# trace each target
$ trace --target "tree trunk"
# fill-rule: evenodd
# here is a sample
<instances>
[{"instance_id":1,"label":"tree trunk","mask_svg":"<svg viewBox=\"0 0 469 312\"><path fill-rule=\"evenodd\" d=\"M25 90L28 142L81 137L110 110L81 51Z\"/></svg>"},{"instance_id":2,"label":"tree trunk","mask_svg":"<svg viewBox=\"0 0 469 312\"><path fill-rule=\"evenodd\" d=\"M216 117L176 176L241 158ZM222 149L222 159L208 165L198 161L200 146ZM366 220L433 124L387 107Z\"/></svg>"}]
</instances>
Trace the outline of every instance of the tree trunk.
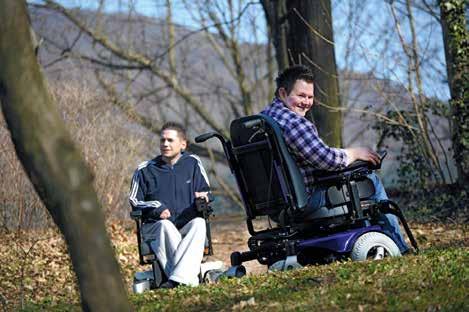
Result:
<instances>
[{"instance_id":1,"label":"tree trunk","mask_svg":"<svg viewBox=\"0 0 469 312\"><path fill-rule=\"evenodd\" d=\"M288 25L286 19L287 15L286 2L285 0L261 0L269 28L269 36L271 36L275 49L275 54L278 67L280 72L289 66L288 50L287 45L286 31Z\"/></svg>"},{"instance_id":2,"label":"tree trunk","mask_svg":"<svg viewBox=\"0 0 469 312\"><path fill-rule=\"evenodd\" d=\"M103 212L93 188L92 176L81 157L80 152L74 145L65 127L57 108L52 101L47 91L47 87L35 56L31 42L25 2L16 0L0 0L0 99L2 110L13 140L17 154L37 192L63 234L65 238L79 284L83 310L88 311L129 311L130 307L113 250L105 230Z\"/></svg>"},{"instance_id":3,"label":"tree trunk","mask_svg":"<svg viewBox=\"0 0 469 312\"><path fill-rule=\"evenodd\" d=\"M450 104L451 110L452 139L454 158L458 171L458 184L468 188L469 180L469 109L468 105L469 101L468 87L469 83L469 33L465 16L468 7L466 1L462 0L440 0L440 7L441 21L443 32L448 80L451 96Z\"/></svg>"},{"instance_id":4,"label":"tree trunk","mask_svg":"<svg viewBox=\"0 0 469 312\"><path fill-rule=\"evenodd\" d=\"M308 114L308 118L314 121L319 130L321 136L328 145L335 146L341 146L342 116L341 112L336 110L341 107L340 100L337 71L334 50L331 8L330 0L305 1L297 0L263 0L262 2L266 16L270 26L270 31L274 39L277 60L280 70L292 64L302 64L311 68L315 76L315 103L327 105L329 108L317 104Z\"/></svg>"}]
</instances>

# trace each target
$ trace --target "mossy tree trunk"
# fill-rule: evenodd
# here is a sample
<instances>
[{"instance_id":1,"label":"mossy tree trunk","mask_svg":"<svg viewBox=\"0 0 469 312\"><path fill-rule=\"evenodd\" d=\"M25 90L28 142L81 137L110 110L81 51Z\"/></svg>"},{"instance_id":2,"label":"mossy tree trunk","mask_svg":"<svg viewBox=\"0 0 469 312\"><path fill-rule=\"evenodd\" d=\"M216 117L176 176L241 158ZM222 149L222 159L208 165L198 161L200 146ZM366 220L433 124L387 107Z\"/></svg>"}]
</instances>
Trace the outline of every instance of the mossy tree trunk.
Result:
<instances>
[{"instance_id":1,"label":"mossy tree trunk","mask_svg":"<svg viewBox=\"0 0 469 312\"><path fill-rule=\"evenodd\" d=\"M13 140L17 155L40 197L63 234L65 238L80 288L83 310L88 311L128 311L130 308L118 265L114 257L114 253L104 227L104 215L95 193L91 174L67 131L56 106L47 91L47 86L37 62L31 41L25 2L16 0L0 0L0 99L2 110Z\"/></svg>"},{"instance_id":2,"label":"mossy tree trunk","mask_svg":"<svg viewBox=\"0 0 469 312\"><path fill-rule=\"evenodd\" d=\"M315 75L315 103L329 106L316 105L307 116L314 121L319 130L321 136L330 146L342 146L342 116L341 111L336 109L341 107L336 63L334 51L331 5L330 0L303 1L299 0L261 0L270 27L270 31L275 46L277 62L280 70L292 64L302 64L310 67Z\"/></svg>"},{"instance_id":3,"label":"mossy tree trunk","mask_svg":"<svg viewBox=\"0 0 469 312\"><path fill-rule=\"evenodd\" d=\"M458 171L458 183L468 189L469 181L469 95L468 91L469 81L469 33L465 13L469 7L466 0L440 0L440 8L441 20L445 50L448 80L451 96L450 104L451 110L452 139L454 158Z\"/></svg>"}]
</instances>

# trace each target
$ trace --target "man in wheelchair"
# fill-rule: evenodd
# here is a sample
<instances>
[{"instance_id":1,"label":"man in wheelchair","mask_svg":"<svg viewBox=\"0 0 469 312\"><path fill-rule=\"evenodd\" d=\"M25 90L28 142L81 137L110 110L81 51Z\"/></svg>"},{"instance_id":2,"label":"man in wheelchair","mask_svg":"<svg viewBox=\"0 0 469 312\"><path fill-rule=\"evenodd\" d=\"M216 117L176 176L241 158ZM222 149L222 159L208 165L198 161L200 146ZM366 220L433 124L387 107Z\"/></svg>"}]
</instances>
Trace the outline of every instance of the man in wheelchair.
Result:
<instances>
[{"instance_id":1,"label":"man in wheelchair","mask_svg":"<svg viewBox=\"0 0 469 312\"><path fill-rule=\"evenodd\" d=\"M206 223L201 213L207 214L207 209L200 211L199 207L208 207L200 202L209 202L209 180L200 160L197 156L184 152L187 145L185 129L177 123L169 122L164 125L161 130L160 144L161 154L155 158L139 165L133 176L129 199L133 211L131 215L137 220L140 260L141 264L151 263L153 267L152 287L171 288L184 284L193 286L198 285L200 269L207 235ZM151 262L144 261L143 256L151 256Z\"/></svg>"},{"instance_id":2,"label":"man in wheelchair","mask_svg":"<svg viewBox=\"0 0 469 312\"><path fill-rule=\"evenodd\" d=\"M319 137L317 129L313 123L304 117L311 108L314 101L314 76L308 67L297 65L286 69L276 79L277 88L273 102L260 113L271 117L277 122L281 129L286 143L303 177L307 192L310 196L305 212L305 216L314 215L315 210L325 206L327 186L319 187L314 183L319 170L326 171L336 171L341 170L358 160L369 162L376 166L381 162L380 155L367 148L360 147L340 149L327 146ZM405 253L409 249L402 235L397 218L391 214L384 214L382 220L385 229L391 236L400 249L401 253ZM376 174L372 173L367 176L373 182L375 193L368 199L378 201L389 200L382 184Z\"/></svg>"},{"instance_id":3,"label":"man in wheelchair","mask_svg":"<svg viewBox=\"0 0 469 312\"><path fill-rule=\"evenodd\" d=\"M382 184L373 171L380 168L384 154L380 155L366 148L333 148L326 145L319 137L315 125L304 117L307 111L312 107L314 96L314 80L310 70L302 66L293 66L281 73L277 79L276 98L259 115L247 116L234 120L230 127L230 140L215 132L200 135L194 140L199 143L215 137L221 141L228 163L237 183L246 210L248 230L251 236L248 241L249 251L231 253L231 266L227 275L241 276L246 272L241 263L255 259L273 269L278 268L283 269L311 263L323 263L350 256L353 260L378 259L388 256L397 256L409 250L400 230L398 216L413 246L417 251L417 245L399 207L388 199ZM253 220L259 217L267 217L275 222L266 229L255 229Z\"/></svg>"}]
</instances>

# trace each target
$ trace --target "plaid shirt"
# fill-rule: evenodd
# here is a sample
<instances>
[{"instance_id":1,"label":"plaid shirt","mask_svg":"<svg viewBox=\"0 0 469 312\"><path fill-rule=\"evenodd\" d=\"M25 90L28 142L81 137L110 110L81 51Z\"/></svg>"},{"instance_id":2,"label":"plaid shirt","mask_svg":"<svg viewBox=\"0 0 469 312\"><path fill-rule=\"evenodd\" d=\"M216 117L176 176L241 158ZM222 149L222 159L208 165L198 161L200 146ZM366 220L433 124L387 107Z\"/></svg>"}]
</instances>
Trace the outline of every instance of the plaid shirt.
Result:
<instances>
[{"instance_id":1,"label":"plaid shirt","mask_svg":"<svg viewBox=\"0 0 469 312\"><path fill-rule=\"evenodd\" d=\"M312 192L314 188L314 171L319 170L337 170L346 167L347 157L343 149L329 147L319 138L317 129L313 123L292 111L279 99L275 98L272 103L265 108L261 113L272 117L279 125L282 130L285 141L291 152L303 176L306 188L308 193Z\"/></svg>"}]
</instances>

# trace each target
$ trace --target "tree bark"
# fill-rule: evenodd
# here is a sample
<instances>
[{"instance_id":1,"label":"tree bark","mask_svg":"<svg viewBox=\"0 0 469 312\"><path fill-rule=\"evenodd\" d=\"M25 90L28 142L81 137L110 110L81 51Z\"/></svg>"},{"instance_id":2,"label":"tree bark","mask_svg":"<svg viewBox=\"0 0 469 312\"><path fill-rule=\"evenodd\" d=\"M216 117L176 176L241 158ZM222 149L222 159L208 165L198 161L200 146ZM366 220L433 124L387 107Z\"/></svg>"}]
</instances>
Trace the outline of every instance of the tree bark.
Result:
<instances>
[{"instance_id":1,"label":"tree bark","mask_svg":"<svg viewBox=\"0 0 469 312\"><path fill-rule=\"evenodd\" d=\"M286 33L287 27L288 25L286 19L287 15L286 2L285 0L261 0L269 28L269 35L271 36L275 50L275 54L278 67L279 71L283 70L289 66L288 50L287 46Z\"/></svg>"},{"instance_id":2,"label":"tree bark","mask_svg":"<svg viewBox=\"0 0 469 312\"><path fill-rule=\"evenodd\" d=\"M315 101L317 105L309 112L308 118L314 121L324 141L331 146L342 146L342 113L336 109L341 107L339 92L338 78L334 50L331 5L330 0L305 1L297 0L263 0L262 2L274 41L277 62L281 71L291 64L302 64L311 68L315 76Z\"/></svg>"},{"instance_id":3,"label":"tree bark","mask_svg":"<svg viewBox=\"0 0 469 312\"><path fill-rule=\"evenodd\" d=\"M469 83L469 33L465 14L468 8L467 2L463 0L440 0L440 6L441 24L442 24L447 70L448 81L451 97L450 103L452 118L451 117L452 135L452 139L454 158L458 171L458 181L459 185L469 188L469 128L468 122L469 118L469 109L468 105L469 101L468 87Z\"/></svg>"},{"instance_id":4,"label":"tree bark","mask_svg":"<svg viewBox=\"0 0 469 312\"><path fill-rule=\"evenodd\" d=\"M2 110L14 143L17 155L36 190L65 238L79 285L83 311L129 311L130 307L114 253L104 227L104 215L92 185L92 176L66 129L57 108L47 91L47 86L37 62L31 42L25 2L16 0L0 0L0 98Z\"/></svg>"}]
</instances>

